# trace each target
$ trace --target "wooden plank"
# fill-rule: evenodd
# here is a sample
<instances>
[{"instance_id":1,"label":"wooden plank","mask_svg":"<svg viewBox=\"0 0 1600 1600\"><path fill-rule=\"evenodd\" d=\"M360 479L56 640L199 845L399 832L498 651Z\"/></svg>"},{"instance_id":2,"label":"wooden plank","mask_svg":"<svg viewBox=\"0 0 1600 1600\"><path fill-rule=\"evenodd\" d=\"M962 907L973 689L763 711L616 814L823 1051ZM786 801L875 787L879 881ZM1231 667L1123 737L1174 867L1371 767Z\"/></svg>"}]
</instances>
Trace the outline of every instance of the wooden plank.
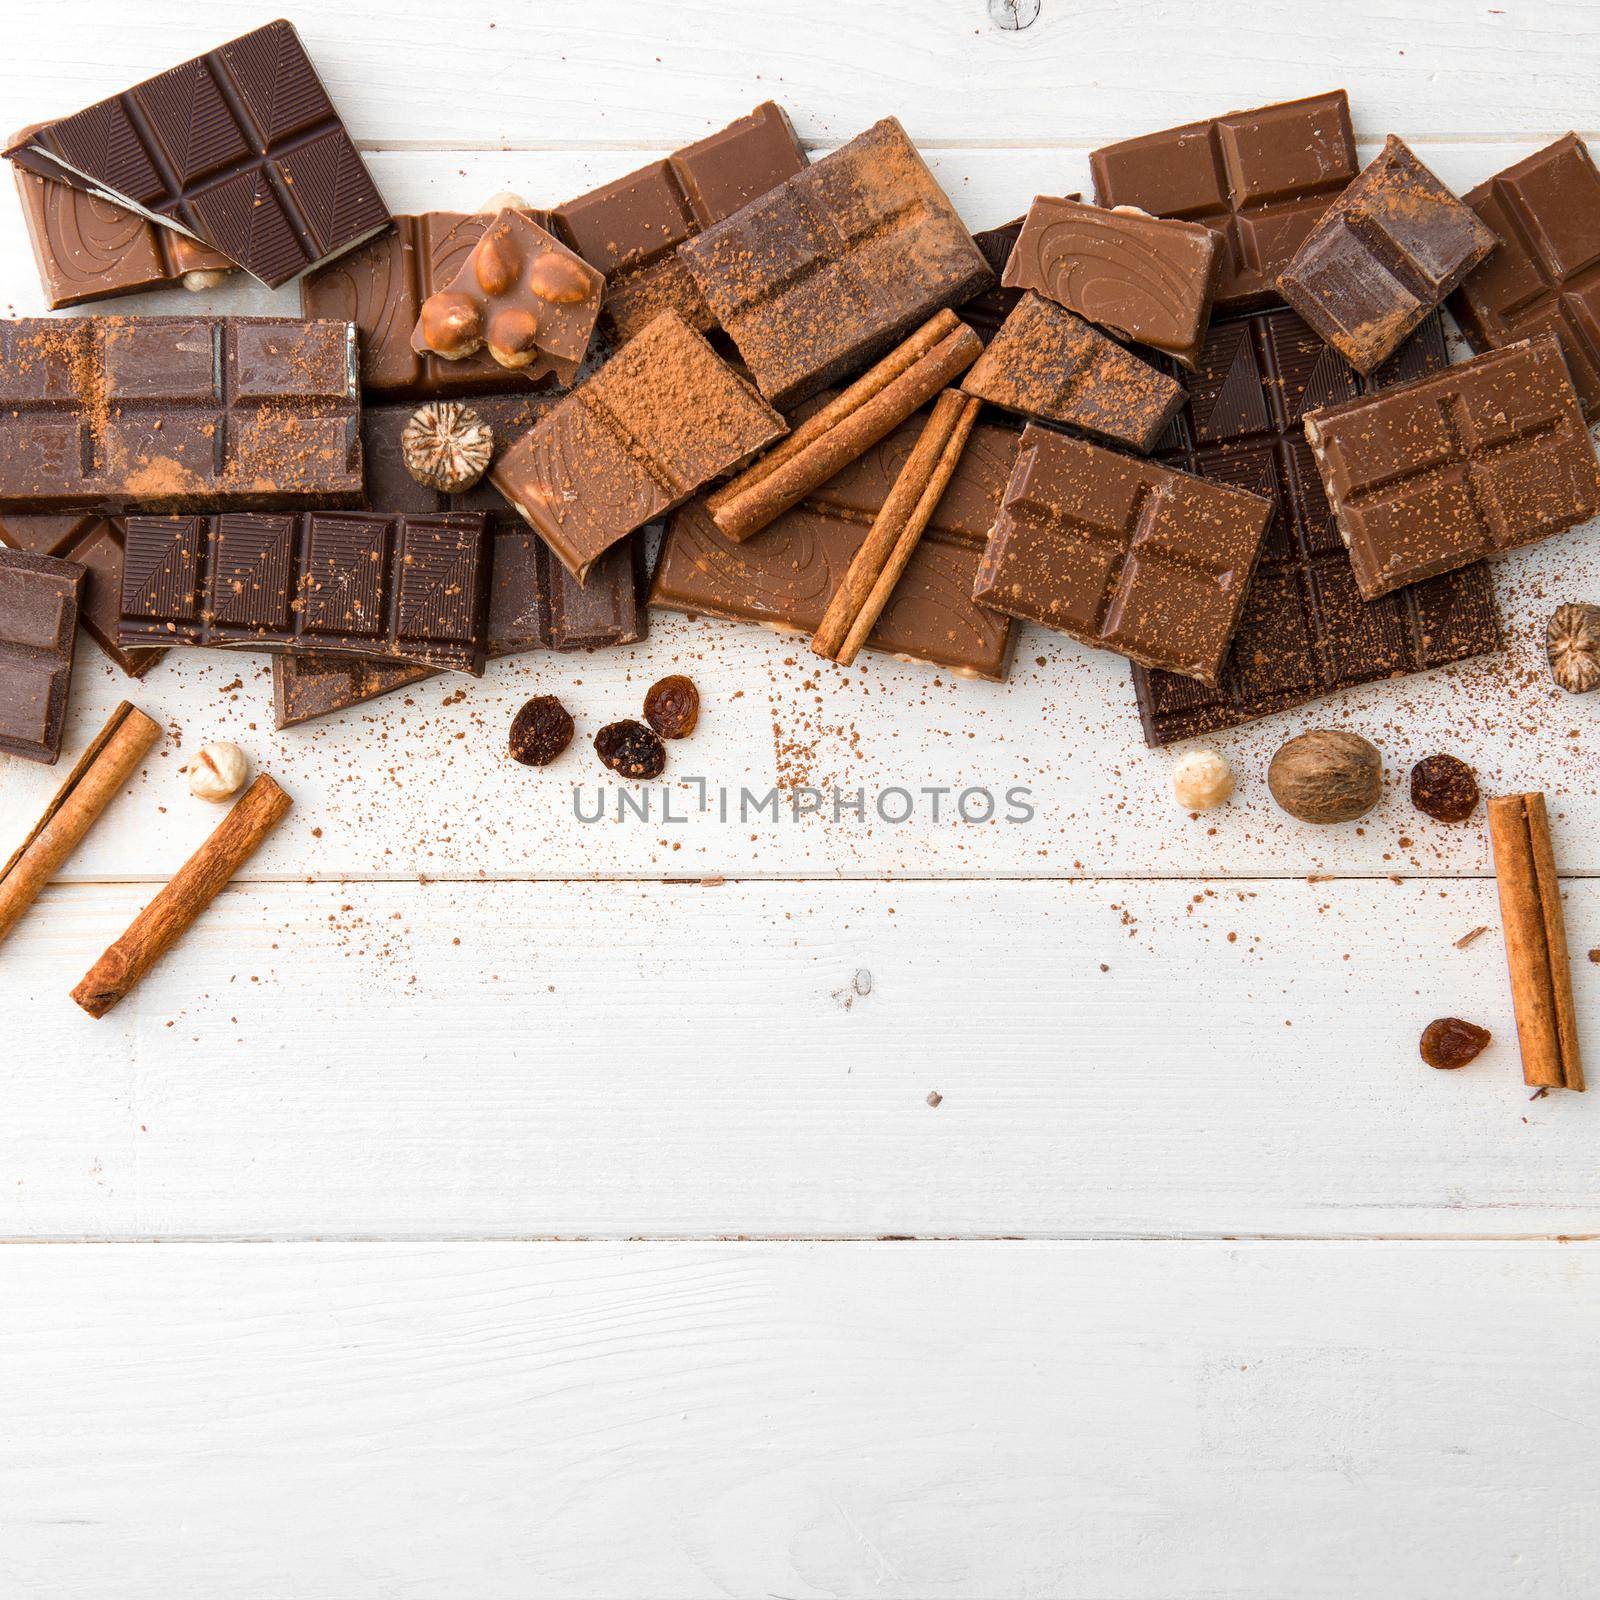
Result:
<instances>
[{"instance_id":1,"label":"wooden plank","mask_svg":"<svg viewBox=\"0 0 1600 1600\"><path fill-rule=\"evenodd\" d=\"M134 887L51 891L5 950L7 1013L6 1115L0 1122L0 1237L231 1237L1243 1235L1516 1235L1599 1232L1591 1095L1531 1099L1519 1073L1492 883L1250 882L555 885L276 885L228 892L122 1007L93 1023L66 993L143 897ZM1585 1042L1600 1047L1600 883L1571 883L1567 906ZM1480 1062L1454 1075L1427 1070L1416 1054L1421 1027L1442 1013L1469 1017L1496 1034Z\"/></svg>"},{"instance_id":2,"label":"wooden plank","mask_svg":"<svg viewBox=\"0 0 1600 1600\"><path fill-rule=\"evenodd\" d=\"M357 139L380 145L481 143L531 145L687 142L774 93L792 104L802 134L813 140L842 139L891 111L921 140L1089 144L1243 106L1348 84L1363 132L1433 138L1594 127L1592 84L1600 43L1594 10L1580 0L1526 0L1512 8L1464 8L1447 0L1352 0L1334 9L1237 0L1220 25L1213 12L1174 0L1141 0L1090 8L1047 0L1036 23L1017 33L995 27L982 0L817 0L817 4L728 6L721 0L616 0L604 7L504 6L469 0L446 11L420 0L354 0L325 15L303 11L295 20ZM0 95L16 123L62 114L260 23L264 13L242 0L215 0L203 8L94 6L67 21L46 5L22 6L0 74Z\"/></svg>"},{"instance_id":3,"label":"wooden plank","mask_svg":"<svg viewBox=\"0 0 1600 1600\"><path fill-rule=\"evenodd\" d=\"M0 1573L8 1593L146 1600L207 1596L357 1600L406 1593L470 1600L651 1596L1061 1597L1065 1600L1315 1600L1344 1595L1588 1597L1600 1579L1593 1525L1600 1381L1590 1350L1600 1248L1592 1245L1239 1245L1166 1243L1061 1245L607 1245L10 1247L0 1259L0 1394L8 1442L0 1462Z\"/></svg>"}]
</instances>

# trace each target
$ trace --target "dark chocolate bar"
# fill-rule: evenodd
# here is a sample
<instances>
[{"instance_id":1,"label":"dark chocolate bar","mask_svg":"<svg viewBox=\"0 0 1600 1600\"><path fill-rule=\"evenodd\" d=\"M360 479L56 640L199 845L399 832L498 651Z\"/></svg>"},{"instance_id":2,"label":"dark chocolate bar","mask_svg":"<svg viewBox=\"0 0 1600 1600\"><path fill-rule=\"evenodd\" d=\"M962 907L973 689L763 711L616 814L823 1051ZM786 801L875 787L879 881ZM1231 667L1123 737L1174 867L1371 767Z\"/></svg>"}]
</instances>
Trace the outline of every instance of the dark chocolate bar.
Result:
<instances>
[{"instance_id":1,"label":"dark chocolate bar","mask_svg":"<svg viewBox=\"0 0 1600 1600\"><path fill-rule=\"evenodd\" d=\"M734 470L787 431L782 418L695 332L673 313L665 313L501 455L491 470L491 481L581 582L597 557L635 529L665 513L714 478Z\"/></svg>"},{"instance_id":2,"label":"dark chocolate bar","mask_svg":"<svg viewBox=\"0 0 1600 1600\"><path fill-rule=\"evenodd\" d=\"M1404 386L1307 415L1305 427L1330 506L1350 554L1357 586L1367 599L1552 536L1600 512L1600 465L1555 334L1546 333Z\"/></svg>"},{"instance_id":3,"label":"dark chocolate bar","mask_svg":"<svg viewBox=\"0 0 1600 1600\"><path fill-rule=\"evenodd\" d=\"M1021 231L1024 219L1018 218L997 228L975 232L972 237L990 267L993 281L954 307L959 316L977 332L985 345L991 342L1022 297L1024 291L1002 286L1000 279Z\"/></svg>"},{"instance_id":4,"label":"dark chocolate bar","mask_svg":"<svg viewBox=\"0 0 1600 1600\"><path fill-rule=\"evenodd\" d=\"M619 343L633 337L664 311L673 311L698 332L710 331L715 322L690 274L677 255L679 246L805 168L807 159L782 108L769 100L712 135L556 208L549 225L562 239L607 277L602 315Z\"/></svg>"},{"instance_id":5,"label":"dark chocolate bar","mask_svg":"<svg viewBox=\"0 0 1600 1600\"><path fill-rule=\"evenodd\" d=\"M1003 285L1037 292L1126 339L1160 350L1193 368L1202 344L1223 254L1218 235L1202 225L1042 196L1035 198L1002 276Z\"/></svg>"},{"instance_id":6,"label":"dark chocolate bar","mask_svg":"<svg viewBox=\"0 0 1600 1600\"><path fill-rule=\"evenodd\" d=\"M0 517L0 546L66 560L86 569L79 595L78 621L107 655L130 677L141 677L166 653L162 649L124 648L118 642L123 563L122 535L114 519L98 512L36 515L16 514Z\"/></svg>"},{"instance_id":7,"label":"dark chocolate bar","mask_svg":"<svg viewBox=\"0 0 1600 1600\"><path fill-rule=\"evenodd\" d=\"M1155 747L1223 729L1377 679L1419 672L1502 648L1490 571L1480 563L1367 603L1361 599L1301 426L1304 413L1442 370L1449 363L1439 316L1430 317L1390 362L1366 379L1357 374L1293 312L1283 307L1212 321L1198 372L1180 375L1190 401L1162 446L1161 460L1186 471L1255 492L1275 501L1278 513L1261 554L1218 688L1168 672L1132 669L1146 741Z\"/></svg>"},{"instance_id":8,"label":"dark chocolate bar","mask_svg":"<svg viewBox=\"0 0 1600 1600\"><path fill-rule=\"evenodd\" d=\"M88 317L0 321L0 512L139 508L182 509L360 503L361 483L355 331L348 323L270 318Z\"/></svg>"},{"instance_id":9,"label":"dark chocolate bar","mask_svg":"<svg viewBox=\"0 0 1600 1600\"><path fill-rule=\"evenodd\" d=\"M1102 206L1136 206L1150 213L1204 223L1222 236L1226 254L1214 301L1218 310L1254 308L1277 300L1275 281L1332 200L1357 174L1358 160L1346 93L1342 90L1239 112L1146 135L1095 150L1090 157L1096 200Z\"/></svg>"},{"instance_id":10,"label":"dark chocolate bar","mask_svg":"<svg viewBox=\"0 0 1600 1600\"><path fill-rule=\"evenodd\" d=\"M1029 291L961 382L963 390L988 402L1028 416L1074 426L1097 436L1145 451L1151 449L1185 401L1185 391L1175 379L1147 364L1066 308Z\"/></svg>"},{"instance_id":11,"label":"dark chocolate bar","mask_svg":"<svg viewBox=\"0 0 1600 1600\"><path fill-rule=\"evenodd\" d=\"M1214 684L1218 679L1274 506L1263 497L1111 451L1030 423L1023 430L1020 450L974 586L974 599L1009 615L1038 622L1092 645Z\"/></svg>"},{"instance_id":12,"label":"dark chocolate bar","mask_svg":"<svg viewBox=\"0 0 1600 1600\"><path fill-rule=\"evenodd\" d=\"M368 500L385 511L419 515L461 511L485 514L492 551L487 650L491 659L543 648L566 651L634 643L645 636L641 533L614 546L598 559L581 586L486 481L463 493L446 494L418 483L404 465L400 439L413 413L411 406L365 407L361 424ZM272 661L277 726L281 728L344 709L435 675L431 670L385 662L307 654L277 654ZM470 401L472 408L493 430L497 447L518 437L550 410L553 400L531 396L482 396Z\"/></svg>"},{"instance_id":13,"label":"dark chocolate bar","mask_svg":"<svg viewBox=\"0 0 1600 1600\"><path fill-rule=\"evenodd\" d=\"M907 422L748 541L734 542L721 533L699 499L673 516L660 553L650 593L652 606L768 626L778 631L813 634L920 434L924 418ZM1017 451L1018 433L981 424L974 429L934 516L867 642L870 649L947 668L967 677L1005 678L1017 630L1013 621L972 601L973 581Z\"/></svg>"},{"instance_id":14,"label":"dark chocolate bar","mask_svg":"<svg viewBox=\"0 0 1600 1600\"><path fill-rule=\"evenodd\" d=\"M1329 207L1278 279L1278 290L1303 319L1359 372L1368 373L1388 358L1473 268L1496 246L1495 234L1392 134L1379 155Z\"/></svg>"},{"instance_id":15,"label":"dark chocolate bar","mask_svg":"<svg viewBox=\"0 0 1600 1600\"><path fill-rule=\"evenodd\" d=\"M216 276L236 270L227 258L168 227L151 222L136 213L62 182L13 166L13 170L34 256L49 308L55 310L120 295L174 286L209 287ZM15 137L20 140L35 131L30 128Z\"/></svg>"},{"instance_id":16,"label":"dark chocolate bar","mask_svg":"<svg viewBox=\"0 0 1600 1600\"><path fill-rule=\"evenodd\" d=\"M488 556L484 517L480 512L411 517L357 511L292 515L243 513L181 517L130 516L123 521L125 554L119 641L125 645L165 644L360 655L482 675L487 657Z\"/></svg>"},{"instance_id":17,"label":"dark chocolate bar","mask_svg":"<svg viewBox=\"0 0 1600 1600\"><path fill-rule=\"evenodd\" d=\"M0 548L0 752L51 765L59 756L74 654L79 592L85 575L83 567L51 557Z\"/></svg>"},{"instance_id":18,"label":"dark chocolate bar","mask_svg":"<svg viewBox=\"0 0 1600 1600\"><path fill-rule=\"evenodd\" d=\"M1462 198L1496 234L1499 246L1462 283L1447 304L1475 351L1482 354L1546 331L1555 333L1589 421L1600 419L1600 173L1582 139L1572 133L1488 179Z\"/></svg>"},{"instance_id":19,"label":"dark chocolate bar","mask_svg":"<svg viewBox=\"0 0 1600 1600\"><path fill-rule=\"evenodd\" d=\"M45 124L4 153L10 160L34 172L64 181L187 233L273 287L359 243L387 222L388 211L291 24L280 19L66 118Z\"/></svg>"},{"instance_id":20,"label":"dark chocolate bar","mask_svg":"<svg viewBox=\"0 0 1600 1600\"><path fill-rule=\"evenodd\" d=\"M965 299L991 282L989 265L897 120L889 117L679 248L714 317L732 338L761 391L776 405L787 406L874 360L933 313Z\"/></svg>"}]
</instances>

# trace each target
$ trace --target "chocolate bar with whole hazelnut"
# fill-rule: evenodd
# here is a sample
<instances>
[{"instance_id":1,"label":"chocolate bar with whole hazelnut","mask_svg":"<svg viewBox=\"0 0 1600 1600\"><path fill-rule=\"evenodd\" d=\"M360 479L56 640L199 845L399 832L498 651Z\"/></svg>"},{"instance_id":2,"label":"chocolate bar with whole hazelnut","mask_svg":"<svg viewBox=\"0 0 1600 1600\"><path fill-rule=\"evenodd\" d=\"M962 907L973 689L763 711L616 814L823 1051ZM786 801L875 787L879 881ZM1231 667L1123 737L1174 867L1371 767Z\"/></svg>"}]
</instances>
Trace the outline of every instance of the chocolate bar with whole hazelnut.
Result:
<instances>
[{"instance_id":1,"label":"chocolate bar with whole hazelnut","mask_svg":"<svg viewBox=\"0 0 1600 1600\"><path fill-rule=\"evenodd\" d=\"M769 100L712 135L555 208L547 226L606 277L603 320L619 343L632 338L663 312L673 311L697 331L707 332L716 324L690 274L678 257L679 246L805 168L808 160L782 108Z\"/></svg>"},{"instance_id":2,"label":"chocolate bar with whole hazelnut","mask_svg":"<svg viewBox=\"0 0 1600 1600\"><path fill-rule=\"evenodd\" d=\"M507 449L491 469L490 480L582 583L597 558L631 532L667 512L714 478L735 470L787 431L784 421L700 336L673 313L665 313Z\"/></svg>"},{"instance_id":3,"label":"chocolate bar with whole hazelnut","mask_svg":"<svg viewBox=\"0 0 1600 1600\"><path fill-rule=\"evenodd\" d=\"M1218 680L1258 555L1275 508L1266 498L1140 460L1029 423L1023 431L1020 449L973 588L974 598L988 607L1056 629L1091 645L1212 684Z\"/></svg>"},{"instance_id":4,"label":"chocolate bar with whole hazelnut","mask_svg":"<svg viewBox=\"0 0 1600 1600\"><path fill-rule=\"evenodd\" d=\"M359 504L362 488L355 331L349 323L275 318L98 316L0 321L0 513L90 509L213 509Z\"/></svg>"},{"instance_id":5,"label":"chocolate bar with whole hazelnut","mask_svg":"<svg viewBox=\"0 0 1600 1600\"><path fill-rule=\"evenodd\" d=\"M51 765L59 757L74 655L79 593L85 576L83 567L51 557L0 548L0 752Z\"/></svg>"},{"instance_id":6,"label":"chocolate bar with whole hazelnut","mask_svg":"<svg viewBox=\"0 0 1600 1600\"><path fill-rule=\"evenodd\" d=\"M652 607L763 625L781 632L813 634L923 431L924 416L910 420L748 540L736 543L720 531L699 498L674 514L662 545L649 596ZM1012 620L973 602L972 585L1016 455L1019 435L1008 429L981 424L973 430L929 525L867 640L867 648L946 668L965 676L1002 680L1006 676L1017 630Z\"/></svg>"},{"instance_id":7,"label":"chocolate bar with whole hazelnut","mask_svg":"<svg viewBox=\"0 0 1600 1600\"><path fill-rule=\"evenodd\" d=\"M963 301L993 281L987 261L898 121L889 117L682 245L679 250L716 320L733 340L761 391L776 405L788 406L868 364L936 312Z\"/></svg>"},{"instance_id":8,"label":"chocolate bar with whole hazelnut","mask_svg":"<svg viewBox=\"0 0 1600 1600\"><path fill-rule=\"evenodd\" d=\"M357 244L388 222L387 209L290 22L279 19L66 118L39 126L4 153L16 165L104 197L197 240L273 287Z\"/></svg>"}]
</instances>

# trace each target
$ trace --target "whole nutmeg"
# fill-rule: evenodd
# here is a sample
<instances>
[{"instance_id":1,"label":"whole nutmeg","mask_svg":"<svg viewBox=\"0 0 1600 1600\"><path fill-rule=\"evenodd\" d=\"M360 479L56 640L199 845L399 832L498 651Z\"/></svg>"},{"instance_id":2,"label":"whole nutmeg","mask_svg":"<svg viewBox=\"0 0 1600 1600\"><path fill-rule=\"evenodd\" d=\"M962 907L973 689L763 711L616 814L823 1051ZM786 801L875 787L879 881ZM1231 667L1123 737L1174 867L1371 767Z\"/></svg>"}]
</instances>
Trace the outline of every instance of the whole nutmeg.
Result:
<instances>
[{"instance_id":1,"label":"whole nutmeg","mask_svg":"<svg viewBox=\"0 0 1600 1600\"><path fill-rule=\"evenodd\" d=\"M520 308L506 308L497 311L489 321L486 336L486 342L490 353L501 366L514 369L529 365L535 358L539 324L536 316L530 311Z\"/></svg>"},{"instance_id":2,"label":"whole nutmeg","mask_svg":"<svg viewBox=\"0 0 1600 1600\"><path fill-rule=\"evenodd\" d=\"M1547 651L1552 675L1558 686L1570 693L1585 693L1600 687L1600 606L1573 603L1562 605L1552 614L1547 625Z\"/></svg>"},{"instance_id":3,"label":"whole nutmeg","mask_svg":"<svg viewBox=\"0 0 1600 1600\"><path fill-rule=\"evenodd\" d=\"M574 304L582 302L590 296L593 281L579 262L567 255L553 250L547 251L536 259L529 270L528 283L531 290L542 299L558 304Z\"/></svg>"},{"instance_id":4,"label":"whole nutmeg","mask_svg":"<svg viewBox=\"0 0 1600 1600\"><path fill-rule=\"evenodd\" d=\"M1172 783L1175 800L1183 809L1193 812L1203 812L1220 806L1233 795L1235 784L1234 775L1226 759L1214 749L1199 749L1187 753L1180 758L1172 770Z\"/></svg>"},{"instance_id":5,"label":"whole nutmeg","mask_svg":"<svg viewBox=\"0 0 1600 1600\"><path fill-rule=\"evenodd\" d=\"M204 292L220 286L230 278L230 272L226 269L192 269L182 274L181 282L184 289L193 292Z\"/></svg>"},{"instance_id":6,"label":"whole nutmeg","mask_svg":"<svg viewBox=\"0 0 1600 1600\"><path fill-rule=\"evenodd\" d=\"M433 402L419 407L406 424L401 437L402 460L412 477L421 485L448 493L462 493L480 482L492 459L494 444L491 427L473 410L458 402Z\"/></svg>"},{"instance_id":7,"label":"whole nutmeg","mask_svg":"<svg viewBox=\"0 0 1600 1600\"><path fill-rule=\"evenodd\" d=\"M1322 825L1353 821L1367 813L1379 800L1382 784L1382 763L1379 751L1366 739L1343 730L1315 730L1290 739L1275 753L1268 771L1268 788L1280 807L1303 822Z\"/></svg>"},{"instance_id":8,"label":"whole nutmeg","mask_svg":"<svg viewBox=\"0 0 1600 1600\"><path fill-rule=\"evenodd\" d=\"M476 281L486 295L503 295L514 283L521 265L520 251L508 228L503 225L495 225L483 236L473 252L473 268Z\"/></svg>"},{"instance_id":9,"label":"whole nutmeg","mask_svg":"<svg viewBox=\"0 0 1600 1600\"><path fill-rule=\"evenodd\" d=\"M200 798L215 801L225 800L237 792L244 784L249 772L249 759L237 745L226 742L216 742L203 746L187 769L191 793Z\"/></svg>"},{"instance_id":10,"label":"whole nutmeg","mask_svg":"<svg viewBox=\"0 0 1600 1600\"><path fill-rule=\"evenodd\" d=\"M428 349L447 359L460 359L477 352L483 345L482 316L476 303L470 296L458 291L438 291L423 302L419 319L419 332Z\"/></svg>"}]
</instances>

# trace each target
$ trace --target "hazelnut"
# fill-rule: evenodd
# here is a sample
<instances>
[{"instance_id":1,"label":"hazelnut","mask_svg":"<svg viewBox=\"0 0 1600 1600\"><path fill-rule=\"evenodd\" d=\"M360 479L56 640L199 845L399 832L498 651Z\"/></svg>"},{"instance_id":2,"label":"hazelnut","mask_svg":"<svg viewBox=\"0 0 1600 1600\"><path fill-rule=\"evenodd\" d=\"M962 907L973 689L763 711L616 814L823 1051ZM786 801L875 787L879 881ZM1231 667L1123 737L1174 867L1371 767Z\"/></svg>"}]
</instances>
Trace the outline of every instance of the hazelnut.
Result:
<instances>
[{"instance_id":1,"label":"hazelnut","mask_svg":"<svg viewBox=\"0 0 1600 1600\"><path fill-rule=\"evenodd\" d=\"M521 264L520 253L508 227L498 222L484 235L473 252L473 268L476 281L486 295L502 296L515 282Z\"/></svg>"},{"instance_id":2,"label":"hazelnut","mask_svg":"<svg viewBox=\"0 0 1600 1600\"><path fill-rule=\"evenodd\" d=\"M580 262L564 253L550 249L536 259L529 270L528 283L531 290L542 299L556 304L578 304L589 298L593 288L593 279Z\"/></svg>"},{"instance_id":3,"label":"hazelnut","mask_svg":"<svg viewBox=\"0 0 1600 1600\"><path fill-rule=\"evenodd\" d=\"M531 209L525 197L509 191L500 191L488 198L478 209L478 214L496 215L505 210L527 211Z\"/></svg>"},{"instance_id":4,"label":"hazelnut","mask_svg":"<svg viewBox=\"0 0 1600 1600\"><path fill-rule=\"evenodd\" d=\"M238 746L227 742L217 742L203 746L188 768L189 788L194 795L205 800L221 801L231 797L243 786L249 771L249 759Z\"/></svg>"},{"instance_id":5,"label":"hazelnut","mask_svg":"<svg viewBox=\"0 0 1600 1600\"><path fill-rule=\"evenodd\" d=\"M1552 614L1547 625L1547 652L1553 678L1558 686L1569 693L1586 693L1600 686L1600 606L1573 603L1562 605Z\"/></svg>"},{"instance_id":6,"label":"hazelnut","mask_svg":"<svg viewBox=\"0 0 1600 1600\"><path fill-rule=\"evenodd\" d=\"M1234 776L1226 759L1217 750L1200 749L1185 753L1172 769L1172 783L1175 799L1183 809L1193 812L1207 811L1223 804L1233 795L1235 784Z\"/></svg>"},{"instance_id":7,"label":"hazelnut","mask_svg":"<svg viewBox=\"0 0 1600 1600\"><path fill-rule=\"evenodd\" d=\"M519 368L529 365L535 358L539 325L537 317L530 311L518 308L506 308L496 312L489 322L486 337L489 352L500 365L509 368Z\"/></svg>"},{"instance_id":8,"label":"hazelnut","mask_svg":"<svg viewBox=\"0 0 1600 1600\"><path fill-rule=\"evenodd\" d=\"M182 286L187 290L193 292L204 292L220 286L228 280L230 273L228 269L195 269L183 273L181 279Z\"/></svg>"},{"instance_id":9,"label":"hazelnut","mask_svg":"<svg viewBox=\"0 0 1600 1600\"><path fill-rule=\"evenodd\" d=\"M447 493L462 493L480 482L491 460L494 446L492 430L475 411L457 402L435 402L421 406L408 421L401 437L402 460L417 483Z\"/></svg>"},{"instance_id":10,"label":"hazelnut","mask_svg":"<svg viewBox=\"0 0 1600 1600\"><path fill-rule=\"evenodd\" d=\"M483 344L482 316L471 296L457 291L440 291L427 298L421 309L418 331L429 350L447 359L459 359L475 353Z\"/></svg>"},{"instance_id":11,"label":"hazelnut","mask_svg":"<svg viewBox=\"0 0 1600 1600\"><path fill-rule=\"evenodd\" d=\"M1382 763L1379 751L1366 739L1343 730L1316 730L1294 737L1279 748L1268 769L1268 787L1279 807L1302 821L1322 825L1353 821L1372 809L1381 795Z\"/></svg>"}]
</instances>

